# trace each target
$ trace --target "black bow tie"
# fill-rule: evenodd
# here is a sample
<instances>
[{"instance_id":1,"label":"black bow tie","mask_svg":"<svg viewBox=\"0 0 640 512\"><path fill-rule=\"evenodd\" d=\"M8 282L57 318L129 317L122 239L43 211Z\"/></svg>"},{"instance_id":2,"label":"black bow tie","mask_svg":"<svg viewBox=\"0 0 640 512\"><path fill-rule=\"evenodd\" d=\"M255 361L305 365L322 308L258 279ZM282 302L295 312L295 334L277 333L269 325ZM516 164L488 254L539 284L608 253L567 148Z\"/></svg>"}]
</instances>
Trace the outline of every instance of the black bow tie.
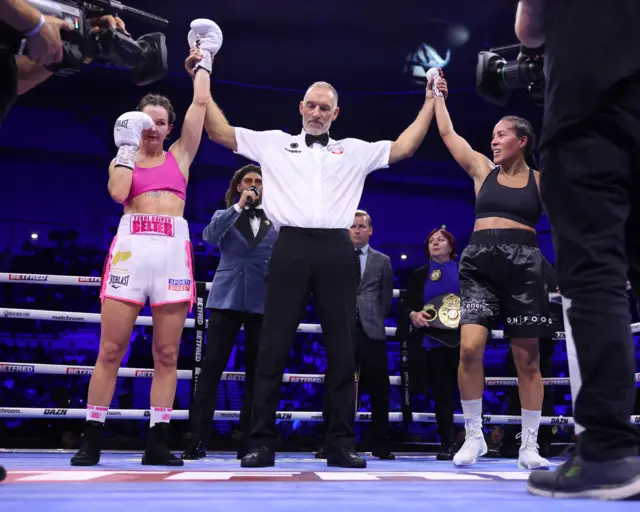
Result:
<instances>
[{"instance_id":1,"label":"black bow tie","mask_svg":"<svg viewBox=\"0 0 640 512\"><path fill-rule=\"evenodd\" d=\"M320 135L306 134L305 138L305 142L309 148L315 142L317 142L324 146L328 144L329 140L329 136L326 132Z\"/></svg>"},{"instance_id":2,"label":"black bow tie","mask_svg":"<svg viewBox=\"0 0 640 512\"><path fill-rule=\"evenodd\" d=\"M249 219L260 218L260 220L263 216L263 210L261 209L250 209L248 210L247 211L247 215L251 218Z\"/></svg>"}]
</instances>

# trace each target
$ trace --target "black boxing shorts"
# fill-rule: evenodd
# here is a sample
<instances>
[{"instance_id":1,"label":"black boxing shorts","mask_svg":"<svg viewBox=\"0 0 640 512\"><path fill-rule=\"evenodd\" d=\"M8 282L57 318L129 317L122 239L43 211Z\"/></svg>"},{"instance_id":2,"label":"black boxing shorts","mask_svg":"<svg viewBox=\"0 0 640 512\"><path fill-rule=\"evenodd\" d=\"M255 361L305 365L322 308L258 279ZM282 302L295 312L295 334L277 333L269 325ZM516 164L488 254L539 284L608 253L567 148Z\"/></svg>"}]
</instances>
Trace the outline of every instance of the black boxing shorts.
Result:
<instances>
[{"instance_id":1,"label":"black boxing shorts","mask_svg":"<svg viewBox=\"0 0 640 512\"><path fill-rule=\"evenodd\" d=\"M538 338L548 333L552 321L549 309L548 289L545 282L543 268L543 256L538 247L535 232L519 229L476 230L472 235L469 244L463 251L459 267L459 277L461 293L461 314L460 325L481 325L489 329L496 324L498 320L502 320L505 338Z\"/></svg>"}]
</instances>

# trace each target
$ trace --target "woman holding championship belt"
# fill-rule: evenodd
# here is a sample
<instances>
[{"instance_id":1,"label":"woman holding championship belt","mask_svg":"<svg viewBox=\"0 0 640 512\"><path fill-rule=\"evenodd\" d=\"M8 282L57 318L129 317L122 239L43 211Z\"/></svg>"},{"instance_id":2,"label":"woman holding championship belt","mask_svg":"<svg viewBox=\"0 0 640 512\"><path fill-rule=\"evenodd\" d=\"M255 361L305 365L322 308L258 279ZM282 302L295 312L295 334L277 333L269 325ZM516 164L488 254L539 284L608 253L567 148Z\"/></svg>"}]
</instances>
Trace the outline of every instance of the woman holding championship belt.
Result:
<instances>
[{"instance_id":1,"label":"woman holding championship belt","mask_svg":"<svg viewBox=\"0 0 640 512\"><path fill-rule=\"evenodd\" d=\"M200 19L192 22L189 38L191 53L187 61L196 69L193 100L186 114L179 139L165 153L163 145L173 126L175 115L169 99L158 95L145 95L136 112L123 113L115 123L114 136L118 152L109 169L109 193L115 201L124 205L124 213L106 261L102 277L101 337L98 357L89 385L86 421L80 449L71 460L73 466L89 466L99 464L105 422L115 389L119 366L128 346L136 320L148 297L152 310L154 372L150 397L150 427L142 460L143 465L182 466L184 461L170 453L168 446L169 426L177 383L177 362L181 335L188 311L193 303L195 291L192 253L187 222L183 217L189 171L200 144L207 104L210 100L210 78L212 59L223 41L220 29L212 21Z\"/></svg>"},{"instance_id":2,"label":"woman holding championship belt","mask_svg":"<svg viewBox=\"0 0 640 512\"><path fill-rule=\"evenodd\" d=\"M490 328L498 318L504 320L504 336L509 339L517 370L522 411L522 428L518 464L524 469L547 469L551 464L538 453L537 439L543 399L543 384L539 366L539 337L545 335L551 322L548 293L543 273L543 256L538 247L535 228L543 211L539 193L539 173L531 165L535 136L530 123L520 117L506 116L495 125L491 142L493 161L471 148L467 141L455 132L445 102L446 96L438 95L436 99L436 117L440 135L455 160L473 180L476 197L476 219L472 236L461 257L459 274L461 294L461 346L458 379L466 432L465 443L453 458L455 466L473 465L479 456L486 454L487 448L482 429L482 399L484 387L483 357ZM435 84L444 82L440 71Z\"/></svg>"},{"instance_id":3,"label":"woman holding championship belt","mask_svg":"<svg viewBox=\"0 0 640 512\"><path fill-rule=\"evenodd\" d=\"M438 435L440 439L441 449L437 456L438 460L453 460L454 426L454 417L453 396L457 387L456 377L459 361L460 332L458 327L460 305L456 240L444 227L432 230L426 240L426 251L429 262L412 273L409 280L405 300L409 321L413 327L410 341L421 343L426 353L427 376L433 390ZM421 360L425 353L421 351L418 356Z\"/></svg>"}]
</instances>

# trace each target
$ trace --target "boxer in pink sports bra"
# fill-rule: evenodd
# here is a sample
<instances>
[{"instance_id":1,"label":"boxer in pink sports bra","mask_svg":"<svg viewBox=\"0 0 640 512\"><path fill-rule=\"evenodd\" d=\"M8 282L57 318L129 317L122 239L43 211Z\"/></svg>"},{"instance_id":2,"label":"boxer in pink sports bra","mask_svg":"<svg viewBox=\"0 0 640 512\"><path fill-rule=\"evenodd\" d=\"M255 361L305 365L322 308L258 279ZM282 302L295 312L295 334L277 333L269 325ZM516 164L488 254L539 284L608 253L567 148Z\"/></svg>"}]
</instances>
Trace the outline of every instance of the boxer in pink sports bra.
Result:
<instances>
[{"instance_id":1,"label":"boxer in pink sports bra","mask_svg":"<svg viewBox=\"0 0 640 512\"><path fill-rule=\"evenodd\" d=\"M101 336L99 353L89 386L87 405L87 418L80 448L70 461L73 466L91 466L99 463L105 421L114 393L118 369L127 350L136 319L148 298L152 310L154 371L150 397L150 427L141 464L152 465L181 466L184 462L170 452L167 445L170 421L177 383L177 361L181 336L187 314L193 304L195 288L191 247L187 222L183 217L189 169L200 144L207 104L210 98L210 70L200 66L203 50L194 48L187 60L187 67L195 68L193 101L186 114L179 139L165 153L163 145L175 122L174 110L168 99L160 95L148 94L141 100L137 111L124 114L116 121L114 133L118 154L109 167L108 191L113 199L124 206L124 214L106 260L102 278L101 299Z\"/></svg>"}]
</instances>

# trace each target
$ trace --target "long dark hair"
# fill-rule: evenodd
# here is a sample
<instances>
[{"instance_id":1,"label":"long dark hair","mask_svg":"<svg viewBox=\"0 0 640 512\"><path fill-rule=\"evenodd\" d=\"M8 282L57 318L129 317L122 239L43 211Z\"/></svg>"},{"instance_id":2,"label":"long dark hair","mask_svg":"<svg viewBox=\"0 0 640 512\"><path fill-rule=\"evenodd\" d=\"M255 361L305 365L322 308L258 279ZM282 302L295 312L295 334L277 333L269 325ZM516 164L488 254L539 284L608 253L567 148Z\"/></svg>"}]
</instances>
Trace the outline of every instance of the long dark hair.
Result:
<instances>
[{"instance_id":1,"label":"long dark hair","mask_svg":"<svg viewBox=\"0 0 640 512\"><path fill-rule=\"evenodd\" d=\"M534 130L531 124L525 119L521 117L512 115L502 117L501 121L508 121L513 123L515 133L518 138L527 137L527 143L524 150L525 163L532 169L538 169L537 162L534 152L536 145L536 139Z\"/></svg>"},{"instance_id":2,"label":"long dark hair","mask_svg":"<svg viewBox=\"0 0 640 512\"><path fill-rule=\"evenodd\" d=\"M456 240L454 236L448 231L444 227L434 229L430 232L425 240L425 247L427 258L430 259L431 257L429 249L429 241L434 234L441 232L443 236L447 239L451 248L450 257L452 260L456 260L458 256L456 250Z\"/></svg>"},{"instance_id":3,"label":"long dark hair","mask_svg":"<svg viewBox=\"0 0 640 512\"><path fill-rule=\"evenodd\" d=\"M225 200L227 208L229 208L239 200L239 194L236 188L246 175L252 172L262 176L261 168L252 164L244 166L235 172L230 182L229 187L225 195Z\"/></svg>"}]
</instances>

